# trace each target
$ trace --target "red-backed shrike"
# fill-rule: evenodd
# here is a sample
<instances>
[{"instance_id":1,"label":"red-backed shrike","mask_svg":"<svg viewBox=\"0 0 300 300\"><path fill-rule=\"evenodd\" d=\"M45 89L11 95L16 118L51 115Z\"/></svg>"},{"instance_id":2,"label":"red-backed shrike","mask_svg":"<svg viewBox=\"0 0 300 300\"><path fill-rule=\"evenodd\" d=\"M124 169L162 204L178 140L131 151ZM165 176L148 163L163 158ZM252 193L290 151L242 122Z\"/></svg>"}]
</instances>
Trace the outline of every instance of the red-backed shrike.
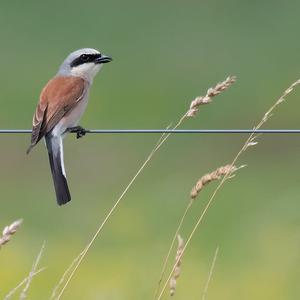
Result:
<instances>
[{"instance_id":1,"label":"red-backed shrike","mask_svg":"<svg viewBox=\"0 0 300 300\"><path fill-rule=\"evenodd\" d=\"M60 67L58 73L49 81L41 92L40 99L33 117L33 126L31 140L31 144L27 151L28 154L34 146L44 137L49 156L50 165L58 204L62 205L71 200L69 189L67 183L63 159L63 146L62 142L63 138L68 131L77 132L77 139L85 134L85 130L81 127L77 125L86 107L88 100L88 95L93 79L104 63L108 63L112 60L110 57L103 55L95 49L85 48L71 53L65 60Z\"/></svg>"}]
</instances>

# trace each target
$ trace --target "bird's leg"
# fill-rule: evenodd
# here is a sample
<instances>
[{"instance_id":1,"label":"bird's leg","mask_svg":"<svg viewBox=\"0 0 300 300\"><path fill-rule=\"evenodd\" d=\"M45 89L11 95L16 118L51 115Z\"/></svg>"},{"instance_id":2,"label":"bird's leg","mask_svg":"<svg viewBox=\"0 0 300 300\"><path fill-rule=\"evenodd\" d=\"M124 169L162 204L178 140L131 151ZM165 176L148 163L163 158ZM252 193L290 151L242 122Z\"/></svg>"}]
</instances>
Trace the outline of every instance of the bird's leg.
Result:
<instances>
[{"instance_id":1,"label":"bird's leg","mask_svg":"<svg viewBox=\"0 0 300 300\"><path fill-rule=\"evenodd\" d=\"M82 127L80 126L74 126L76 127L71 127L67 129L67 132L74 133L76 133L77 140L78 139L82 137L85 136L85 135L88 131Z\"/></svg>"}]
</instances>

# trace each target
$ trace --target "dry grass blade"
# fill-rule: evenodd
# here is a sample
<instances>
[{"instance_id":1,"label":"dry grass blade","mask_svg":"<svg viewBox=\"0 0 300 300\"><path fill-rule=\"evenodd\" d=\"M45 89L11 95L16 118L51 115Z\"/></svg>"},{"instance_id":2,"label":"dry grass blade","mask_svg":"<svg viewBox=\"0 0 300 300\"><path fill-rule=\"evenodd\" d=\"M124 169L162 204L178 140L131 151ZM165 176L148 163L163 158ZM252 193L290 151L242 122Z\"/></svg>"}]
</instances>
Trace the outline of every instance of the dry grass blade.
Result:
<instances>
[{"instance_id":1,"label":"dry grass blade","mask_svg":"<svg viewBox=\"0 0 300 300\"><path fill-rule=\"evenodd\" d=\"M14 235L22 223L22 221L21 219L14 222L8 226L5 227L0 238L0 250L2 246L9 242L12 236L13 235Z\"/></svg>"},{"instance_id":2,"label":"dry grass blade","mask_svg":"<svg viewBox=\"0 0 300 300\"><path fill-rule=\"evenodd\" d=\"M189 244L196 231L201 223L207 211L211 205L221 187L222 187L228 176L227 173L222 179L210 198L203 211L198 219L189 236L184 247L181 255L179 259L184 255L185 251ZM277 106L285 101L287 96L300 84L300 78L287 88L277 101L272 105L259 122L254 128L254 130L260 129L262 125L266 123L271 116L273 111L275 110ZM233 160L230 166L234 166L236 162L244 151L249 147L249 143L251 143L256 135L253 131L243 145L242 147ZM166 288L167 284L170 279L175 268L175 265L174 265L168 277L160 294L157 299L160 300Z\"/></svg>"},{"instance_id":3,"label":"dry grass blade","mask_svg":"<svg viewBox=\"0 0 300 300\"><path fill-rule=\"evenodd\" d=\"M170 285L170 296L173 296L175 293L177 283L177 279L179 278L181 271L181 261L179 258L183 249L184 245L184 242L181 236L179 234L177 237L178 241L178 245L175 258L176 264L176 265L172 278L171 278L169 283Z\"/></svg>"},{"instance_id":4,"label":"dry grass blade","mask_svg":"<svg viewBox=\"0 0 300 300\"><path fill-rule=\"evenodd\" d=\"M166 270L167 264L177 237L185 219L188 212L193 203L193 201L190 201L187 206L184 213L181 218L178 226L174 235L170 246L167 254L164 260L163 266L162 269L155 293L153 299L156 299L159 291L160 287L162 281Z\"/></svg>"},{"instance_id":5,"label":"dry grass blade","mask_svg":"<svg viewBox=\"0 0 300 300\"><path fill-rule=\"evenodd\" d=\"M39 263L42 256L43 251L45 247L45 242L43 242L42 246L36 259L34 263L27 279L26 284L23 290L22 291L19 299L22 300L24 300L27 296L27 292L34 276L37 271L36 272Z\"/></svg>"},{"instance_id":6,"label":"dry grass blade","mask_svg":"<svg viewBox=\"0 0 300 300\"><path fill-rule=\"evenodd\" d=\"M205 300L207 293L210 282L211 281L214 269L218 254L219 250L219 247L217 247L215 251L215 252L212 263L210 269L207 281L206 282L202 296L202 300Z\"/></svg>"},{"instance_id":7,"label":"dry grass blade","mask_svg":"<svg viewBox=\"0 0 300 300\"><path fill-rule=\"evenodd\" d=\"M194 117L197 113L199 109L200 106L203 105L208 104L212 102L212 98L216 96L227 89L236 81L236 77L234 76L228 76L225 81L222 82L217 84L214 88L209 88L205 96L200 96L194 99L191 103L189 111L187 112L187 116L190 117Z\"/></svg>"},{"instance_id":8,"label":"dry grass blade","mask_svg":"<svg viewBox=\"0 0 300 300\"><path fill-rule=\"evenodd\" d=\"M16 291L28 281L29 277L28 275L26 278L25 278L14 288L4 297L4 300L8 300L14 295ZM45 268L42 268L38 270L32 275L34 276L45 270Z\"/></svg>"},{"instance_id":9,"label":"dry grass blade","mask_svg":"<svg viewBox=\"0 0 300 300\"><path fill-rule=\"evenodd\" d=\"M79 266L83 260L92 245L102 230L105 225L112 215L127 192L133 184L139 175L148 164L154 155L160 148L169 137L172 134L171 133L163 134L158 143L152 150L149 155L133 177L128 184L104 219L87 245L84 249L78 256L75 260L77 260L73 269L67 279L59 294L56 299L60 299L69 283L73 277ZM172 129L174 130L177 129L188 116L190 108L180 119L177 123ZM218 91L215 91L216 94L219 94L222 90L222 88L218 88ZM214 94L211 91L210 94ZM196 109L197 104L194 108Z\"/></svg>"},{"instance_id":10,"label":"dry grass blade","mask_svg":"<svg viewBox=\"0 0 300 300\"><path fill-rule=\"evenodd\" d=\"M228 165L217 168L215 171L205 175L200 178L192 189L190 195L192 199L195 199L203 188L206 185L213 181L218 180L223 176L227 175L232 176L230 175L238 169L234 166Z\"/></svg>"},{"instance_id":11,"label":"dry grass blade","mask_svg":"<svg viewBox=\"0 0 300 300\"><path fill-rule=\"evenodd\" d=\"M62 276L60 280L56 286L54 288L51 295L50 300L55 299L55 298L60 287L61 287L65 280L67 276L72 270L72 269L83 254L85 250L84 248L84 250L79 256L75 258L68 268L66 270Z\"/></svg>"}]
</instances>

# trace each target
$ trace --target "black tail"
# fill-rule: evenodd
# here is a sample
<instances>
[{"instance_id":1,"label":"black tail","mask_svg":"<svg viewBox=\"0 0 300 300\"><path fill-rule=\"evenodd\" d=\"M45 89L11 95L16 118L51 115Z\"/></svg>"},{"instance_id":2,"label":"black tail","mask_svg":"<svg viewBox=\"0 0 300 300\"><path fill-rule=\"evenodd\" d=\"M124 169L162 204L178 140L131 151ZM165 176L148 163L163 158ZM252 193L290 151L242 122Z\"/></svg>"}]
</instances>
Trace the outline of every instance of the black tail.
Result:
<instances>
[{"instance_id":1,"label":"black tail","mask_svg":"<svg viewBox=\"0 0 300 300\"><path fill-rule=\"evenodd\" d=\"M65 204L71 200L71 196L69 190L66 178L64 169L63 156L63 149L61 137L54 137L50 135L45 137L47 149L48 149L49 159L55 189L57 201L58 205L62 205Z\"/></svg>"}]
</instances>

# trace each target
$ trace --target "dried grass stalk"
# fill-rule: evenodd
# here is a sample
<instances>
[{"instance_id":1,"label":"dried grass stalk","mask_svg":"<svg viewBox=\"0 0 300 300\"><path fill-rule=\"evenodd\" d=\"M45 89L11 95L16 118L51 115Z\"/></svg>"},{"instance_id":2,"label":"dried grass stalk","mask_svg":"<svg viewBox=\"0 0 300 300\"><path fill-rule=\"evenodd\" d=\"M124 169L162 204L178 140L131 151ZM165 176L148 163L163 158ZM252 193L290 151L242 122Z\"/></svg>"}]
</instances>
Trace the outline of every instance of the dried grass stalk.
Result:
<instances>
[{"instance_id":1,"label":"dried grass stalk","mask_svg":"<svg viewBox=\"0 0 300 300\"><path fill-rule=\"evenodd\" d=\"M2 246L9 242L12 236L13 235L14 235L20 226L22 222L22 220L21 219L14 222L8 226L5 227L0 238L0 250Z\"/></svg>"},{"instance_id":2,"label":"dried grass stalk","mask_svg":"<svg viewBox=\"0 0 300 300\"><path fill-rule=\"evenodd\" d=\"M181 255L178 259L180 260L185 251L187 247L191 241L195 233L198 228L216 196L228 177L228 175L224 175L224 176L207 203L204 209L199 217L190 234L187 239ZM300 78L298 80L291 84L283 93L280 97L269 109L264 115L258 124L254 128L254 130L260 129L268 120L272 115L272 114L279 105L285 101L287 96L293 92L296 87L300 85ZM258 137L253 131L249 136L240 150L234 158L231 164L233 167L244 151L251 146L256 145L252 142ZM160 300L166 288L176 266L176 261L159 295L156 299Z\"/></svg>"},{"instance_id":3,"label":"dried grass stalk","mask_svg":"<svg viewBox=\"0 0 300 300\"><path fill-rule=\"evenodd\" d=\"M27 298L27 293L31 283L33 279L33 278L37 272L37 268L42 256L45 246L45 242L43 242L42 246L33 265L26 282L25 286L22 291L20 295L20 300L23 300Z\"/></svg>"},{"instance_id":4,"label":"dried grass stalk","mask_svg":"<svg viewBox=\"0 0 300 300\"><path fill-rule=\"evenodd\" d=\"M219 167L219 168L212 172L203 176L200 178L192 189L190 195L192 199L195 199L203 188L206 185L212 181L217 180L218 180L223 176L227 174L229 174L226 176L229 176L239 168L236 167L231 165L227 165L225 166Z\"/></svg>"},{"instance_id":5,"label":"dried grass stalk","mask_svg":"<svg viewBox=\"0 0 300 300\"><path fill-rule=\"evenodd\" d=\"M214 269L218 254L219 250L219 246L218 246L215 251L215 252L211 266L209 272L208 278L205 285L204 290L202 297L202 300L205 300L206 298L207 293L209 285L211 281Z\"/></svg>"},{"instance_id":6,"label":"dried grass stalk","mask_svg":"<svg viewBox=\"0 0 300 300\"><path fill-rule=\"evenodd\" d=\"M180 275L181 269L181 259L180 259L184 246L184 242L181 236L178 233L177 237L178 241L178 245L175 260L176 262L176 266L174 270L173 275L170 280L170 296L173 296L175 293L176 288L177 280Z\"/></svg>"},{"instance_id":7,"label":"dried grass stalk","mask_svg":"<svg viewBox=\"0 0 300 300\"><path fill-rule=\"evenodd\" d=\"M197 97L191 102L189 111L187 113L187 117L194 117L197 113L199 109L200 106L203 105L208 104L212 102L212 98L229 88L236 80L236 76L228 76L225 81L219 83L213 88L209 88L205 96L201 96Z\"/></svg>"},{"instance_id":8,"label":"dried grass stalk","mask_svg":"<svg viewBox=\"0 0 300 300\"><path fill-rule=\"evenodd\" d=\"M4 297L4 300L8 300L14 295L16 291L26 283L27 283L28 279L29 276L24 279L14 288ZM45 270L45 268L42 268L38 270L31 276L35 276L41 272Z\"/></svg>"}]
</instances>

